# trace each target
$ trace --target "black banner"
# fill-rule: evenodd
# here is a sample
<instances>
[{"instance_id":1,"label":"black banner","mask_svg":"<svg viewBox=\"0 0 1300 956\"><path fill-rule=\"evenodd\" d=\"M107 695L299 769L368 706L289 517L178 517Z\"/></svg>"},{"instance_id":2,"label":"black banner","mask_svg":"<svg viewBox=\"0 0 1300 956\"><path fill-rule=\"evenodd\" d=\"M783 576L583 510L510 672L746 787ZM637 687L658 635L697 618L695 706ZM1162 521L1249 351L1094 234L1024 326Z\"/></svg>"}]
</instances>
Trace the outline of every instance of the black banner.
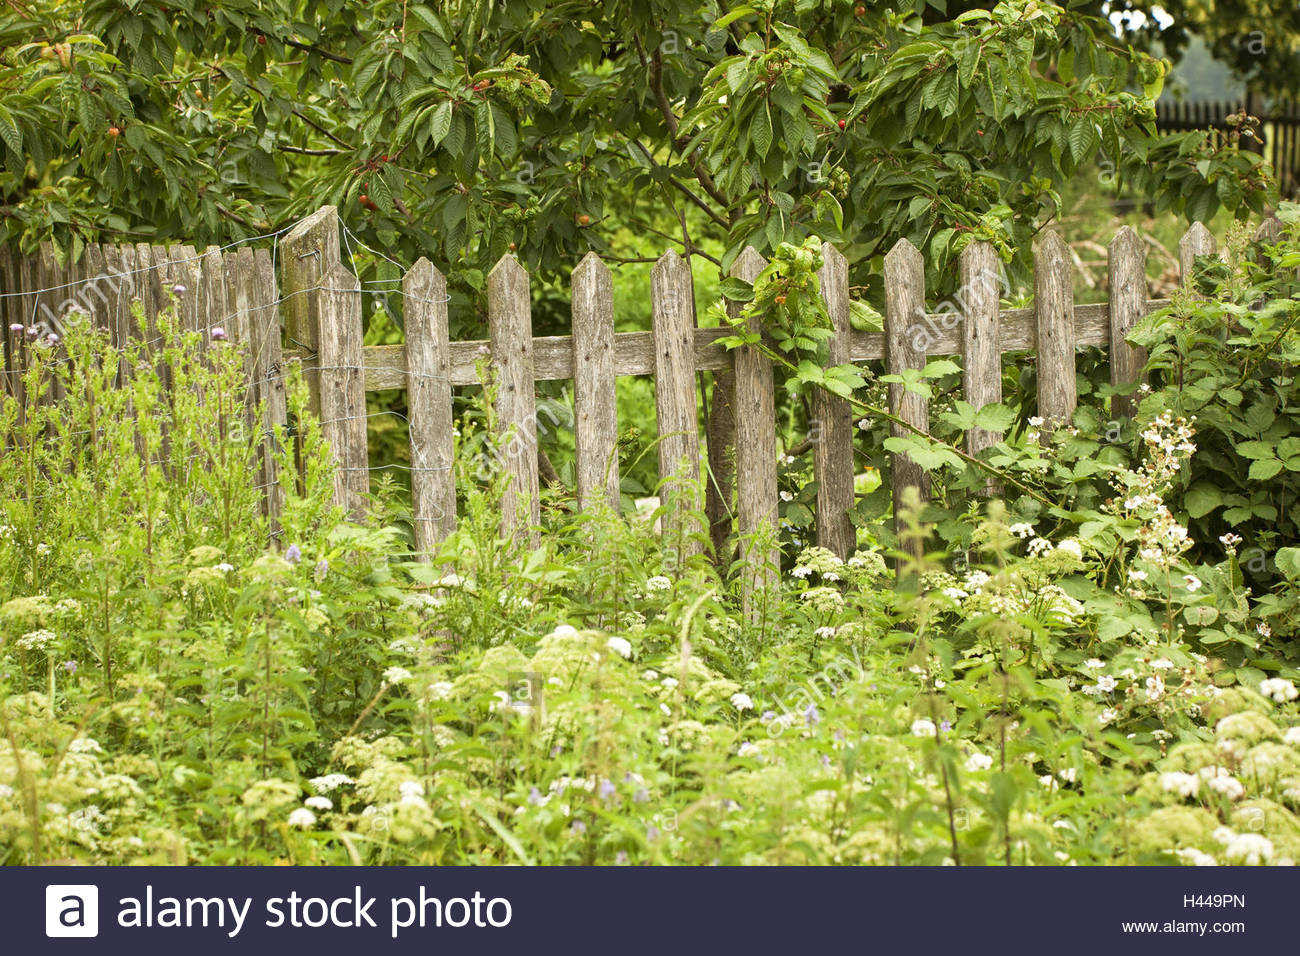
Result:
<instances>
[{"instance_id":1,"label":"black banner","mask_svg":"<svg viewBox=\"0 0 1300 956\"><path fill-rule=\"evenodd\" d=\"M545 953L567 949L619 956L684 952L793 953L815 950L865 952L889 946L927 954L949 946L975 952L1206 952L1247 943L1294 951L1297 937L1295 910L1300 883L1293 869L1099 868L1027 869L686 869L180 868L0 868L0 912L4 919L4 952L67 952L186 953L283 953L286 947L308 947L311 954L433 950L449 946L459 953Z\"/></svg>"}]
</instances>

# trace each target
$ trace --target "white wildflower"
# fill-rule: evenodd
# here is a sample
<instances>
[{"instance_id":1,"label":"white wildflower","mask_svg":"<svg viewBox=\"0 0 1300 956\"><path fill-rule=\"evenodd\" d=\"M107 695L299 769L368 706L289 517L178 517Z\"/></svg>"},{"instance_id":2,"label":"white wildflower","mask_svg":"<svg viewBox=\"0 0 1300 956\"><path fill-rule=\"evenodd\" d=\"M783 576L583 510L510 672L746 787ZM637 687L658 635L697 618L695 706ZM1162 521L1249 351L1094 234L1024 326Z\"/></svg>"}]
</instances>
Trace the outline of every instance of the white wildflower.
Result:
<instances>
[{"instance_id":1,"label":"white wildflower","mask_svg":"<svg viewBox=\"0 0 1300 956\"><path fill-rule=\"evenodd\" d=\"M753 701L749 695L742 692L738 692L731 695L730 701L737 711L743 712L747 710L752 710L754 707Z\"/></svg>"},{"instance_id":2,"label":"white wildflower","mask_svg":"<svg viewBox=\"0 0 1300 956\"><path fill-rule=\"evenodd\" d=\"M616 636L611 636L606 643L606 648L625 659L630 659L632 652L632 647L629 641L624 638Z\"/></svg>"},{"instance_id":3,"label":"white wildflower","mask_svg":"<svg viewBox=\"0 0 1300 956\"><path fill-rule=\"evenodd\" d=\"M289 826L308 829L314 826L316 822L316 816L311 810L304 807L294 809L290 814L287 821Z\"/></svg>"},{"instance_id":4,"label":"white wildflower","mask_svg":"<svg viewBox=\"0 0 1300 956\"><path fill-rule=\"evenodd\" d=\"M922 737L932 737L936 736L937 730L936 726L931 720L922 718L914 721L911 725L910 731L913 736Z\"/></svg>"},{"instance_id":5,"label":"white wildflower","mask_svg":"<svg viewBox=\"0 0 1300 956\"><path fill-rule=\"evenodd\" d=\"M329 811L333 809L333 803L330 798L318 795L308 797L304 802L305 806L312 809L324 811Z\"/></svg>"},{"instance_id":6,"label":"white wildflower","mask_svg":"<svg viewBox=\"0 0 1300 956\"><path fill-rule=\"evenodd\" d=\"M1279 703L1295 700L1300 693L1290 680L1279 678L1270 678L1261 682L1259 686L1260 693Z\"/></svg>"},{"instance_id":7,"label":"white wildflower","mask_svg":"<svg viewBox=\"0 0 1300 956\"><path fill-rule=\"evenodd\" d=\"M398 666L393 666L386 669L383 673L383 678L387 683L396 685L404 683L412 679L412 673L405 668Z\"/></svg>"},{"instance_id":8,"label":"white wildflower","mask_svg":"<svg viewBox=\"0 0 1300 956\"><path fill-rule=\"evenodd\" d=\"M1196 775L1179 772L1167 772L1161 774L1160 779L1161 788L1166 792L1172 792L1186 798L1194 798L1199 791L1200 780Z\"/></svg>"}]
</instances>

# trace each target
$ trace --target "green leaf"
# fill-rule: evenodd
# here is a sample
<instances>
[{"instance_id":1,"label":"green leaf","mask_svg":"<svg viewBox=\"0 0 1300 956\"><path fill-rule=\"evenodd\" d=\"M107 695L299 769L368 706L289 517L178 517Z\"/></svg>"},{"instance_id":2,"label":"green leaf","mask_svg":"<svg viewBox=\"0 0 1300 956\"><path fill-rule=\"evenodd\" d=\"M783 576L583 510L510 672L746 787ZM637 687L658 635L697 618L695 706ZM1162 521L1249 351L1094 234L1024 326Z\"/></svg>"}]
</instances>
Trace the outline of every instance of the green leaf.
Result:
<instances>
[{"instance_id":1,"label":"green leaf","mask_svg":"<svg viewBox=\"0 0 1300 956\"><path fill-rule=\"evenodd\" d=\"M731 301L740 302L751 302L754 298L754 290L752 285L739 277L731 276L723 280L720 285L720 292L723 297Z\"/></svg>"},{"instance_id":2,"label":"green leaf","mask_svg":"<svg viewBox=\"0 0 1300 956\"><path fill-rule=\"evenodd\" d=\"M772 142L772 124L766 101L760 110L756 111L753 124L750 131L751 139L759 156L766 158L770 150Z\"/></svg>"},{"instance_id":3,"label":"green leaf","mask_svg":"<svg viewBox=\"0 0 1300 956\"><path fill-rule=\"evenodd\" d=\"M1223 504L1223 494L1215 485L1207 481L1198 481L1187 491L1184 497L1184 502L1189 515L1193 518L1201 518Z\"/></svg>"},{"instance_id":4,"label":"green leaf","mask_svg":"<svg viewBox=\"0 0 1300 956\"><path fill-rule=\"evenodd\" d=\"M1293 581L1300 578L1300 548L1292 547L1284 547L1277 551L1275 557L1275 564L1278 570L1289 579Z\"/></svg>"},{"instance_id":5,"label":"green leaf","mask_svg":"<svg viewBox=\"0 0 1300 956\"><path fill-rule=\"evenodd\" d=\"M1273 457L1275 453L1274 446L1270 443L1254 440L1237 443L1234 448L1238 454L1245 458L1252 459L1265 459Z\"/></svg>"},{"instance_id":6,"label":"green leaf","mask_svg":"<svg viewBox=\"0 0 1300 956\"><path fill-rule=\"evenodd\" d=\"M429 133L431 141L431 148L435 148L440 145L450 131L452 120L452 106L450 101L445 101L434 110L429 123Z\"/></svg>"},{"instance_id":7,"label":"green leaf","mask_svg":"<svg viewBox=\"0 0 1300 956\"><path fill-rule=\"evenodd\" d=\"M1249 480L1267 480L1278 474L1283 468L1283 463L1276 458L1255 460L1249 469L1248 476Z\"/></svg>"}]
</instances>

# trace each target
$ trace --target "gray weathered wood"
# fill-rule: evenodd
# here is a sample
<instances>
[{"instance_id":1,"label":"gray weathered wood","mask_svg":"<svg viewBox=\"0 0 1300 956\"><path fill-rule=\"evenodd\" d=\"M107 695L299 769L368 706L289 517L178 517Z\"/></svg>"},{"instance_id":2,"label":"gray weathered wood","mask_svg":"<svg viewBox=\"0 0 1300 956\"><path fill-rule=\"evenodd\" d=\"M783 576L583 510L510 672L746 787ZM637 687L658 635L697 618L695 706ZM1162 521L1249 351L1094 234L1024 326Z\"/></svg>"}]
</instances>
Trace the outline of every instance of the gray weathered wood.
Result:
<instances>
[{"instance_id":1,"label":"gray weathered wood","mask_svg":"<svg viewBox=\"0 0 1300 956\"><path fill-rule=\"evenodd\" d=\"M853 421L852 408L846 400L819 389L813 393L812 411L814 474L817 482L816 531L818 544L845 559L856 545L856 534L849 515L854 503ZM835 366L851 361L851 336L847 260L830 243L822 246L823 265L819 273L820 291L832 323L834 335L828 342L828 366Z\"/></svg>"},{"instance_id":2,"label":"gray weathered wood","mask_svg":"<svg viewBox=\"0 0 1300 956\"><path fill-rule=\"evenodd\" d=\"M1146 258L1146 245L1130 226L1124 226L1117 233L1108 247L1109 316L1111 329L1109 354L1112 386L1126 386L1139 382L1147 356L1145 350L1125 342L1125 337L1145 313L1147 301ZM1137 407L1136 394L1112 396L1111 413L1118 418L1132 417Z\"/></svg>"},{"instance_id":3,"label":"gray weathered wood","mask_svg":"<svg viewBox=\"0 0 1300 956\"><path fill-rule=\"evenodd\" d=\"M1035 303L1037 326L1038 415L1046 420L1048 428L1071 421L1077 402L1077 389L1075 377L1075 326L1071 260L1068 248L1059 233L1047 231L1034 248L1035 276Z\"/></svg>"},{"instance_id":4,"label":"gray weathered wood","mask_svg":"<svg viewBox=\"0 0 1300 956\"><path fill-rule=\"evenodd\" d=\"M330 445L337 468L334 500L354 521L364 514L363 498L369 491L366 402L361 368L363 327L360 282L342 263L336 263L328 273L319 278L319 311L318 370L322 434Z\"/></svg>"},{"instance_id":5,"label":"gray weathered wood","mask_svg":"<svg viewBox=\"0 0 1300 956\"><path fill-rule=\"evenodd\" d=\"M1002 379L1000 313L1000 263L996 250L989 242L972 242L962 253L960 262L961 278L963 349L963 384L964 400L977 410L1002 401ZM974 455L1002 440L1002 434L977 427L969 430L966 437L967 451ZM997 494L997 485L991 482L986 488L986 493Z\"/></svg>"},{"instance_id":6,"label":"gray weathered wood","mask_svg":"<svg viewBox=\"0 0 1300 956\"><path fill-rule=\"evenodd\" d=\"M699 492L700 458L695 381L693 287L689 264L671 250L661 257L652 269L652 317L655 347L655 383L661 493L668 506L664 531L678 552L679 563L700 552L698 516L701 504Z\"/></svg>"},{"instance_id":7,"label":"gray weathered wood","mask_svg":"<svg viewBox=\"0 0 1300 956\"><path fill-rule=\"evenodd\" d=\"M97 243L88 245L84 250L82 265L82 283L79 293L79 299L90 314L90 321L93 327L104 330L110 329L112 294L112 278L107 274L103 247Z\"/></svg>"},{"instance_id":8,"label":"gray weathered wood","mask_svg":"<svg viewBox=\"0 0 1300 956\"><path fill-rule=\"evenodd\" d=\"M229 334L228 319L230 312L227 302L224 259L222 252L216 247L208 247L200 257L199 318L203 350L210 349L214 333Z\"/></svg>"},{"instance_id":9,"label":"gray weathered wood","mask_svg":"<svg viewBox=\"0 0 1300 956\"><path fill-rule=\"evenodd\" d=\"M136 256L134 247L129 245L105 246L106 269L115 280L115 290L111 298L112 312L109 319L110 341L118 355L119 367L117 382L122 387L132 375L133 363L132 354L140 336L135 304L136 278L135 271Z\"/></svg>"},{"instance_id":10,"label":"gray weathered wood","mask_svg":"<svg viewBox=\"0 0 1300 956\"><path fill-rule=\"evenodd\" d=\"M573 342L576 479L579 506L586 512L602 504L617 513L620 505L620 478L617 451L618 428L614 360L614 331L612 277L609 270L594 252L588 252L573 273L571 290Z\"/></svg>"},{"instance_id":11,"label":"gray weathered wood","mask_svg":"<svg viewBox=\"0 0 1300 956\"><path fill-rule=\"evenodd\" d=\"M448 317L445 277L425 258L419 258L403 279L403 308L408 366L409 437L411 461L412 510L416 551L424 561L430 559L446 536L456 528L456 497L453 464L454 443L451 388L449 380Z\"/></svg>"},{"instance_id":12,"label":"gray weathered wood","mask_svg":"<svg viewBox=\"0 0 1300 956\"><path fill-rule=\"evenodd\" d=\"M24 390L22 379L25 350L23 332L10 332L10 325L26 325L22 313L21 286L15 246L0 245L0 293L4 294L0 301L0 319L3 325L4 359L5 378L4 389L0 394L7 394L13 397L16 403L18 416L15 426L21 429L25 421Z\"/></svg>"},{"instance_id":13,"label":"gray weathered wood","mask_svg":"<svg viewBox=\"0 0 1300 956\"><path fill-rule=\"evenodd\" d=\"M251 372L261 413L260 429L262 436L259 454L264 513L269 517L272 537L279 533L279 518L283 505L283 490L280 485L276 455L279 447L277 438L287 423L287 398L283 367L281 332L275 271L268 248L258 248L253 255L251 282L253 292L249 315Z\"/></svg>"},{"instance_id":14,"label":"gray weathered wood","mask_svg":"<svg viewBox=\"0 0 1300 956\"><path fill-rule=\"evenodd\" d=\"M254 255L251 246L241 246L223 253L223 276L225 284L227 348L237 348L243 359L243 379L245 387L242 397L248 422L251 426L253 411L259 399L253 383L253 371L251 319L254 304L255 288L253 277L254 267Z\"/></svg>"},{"instance_id":15,"label":"gray weathered wood","mask_svg":"<svg viewBox=\"0 0 1300 956\"><path fill-rule=\"evenodd\" d=\"M402 345L378 345L365 347L367 391L405 388L406 360ZM656 366L652 332L622 332L614 337L614 368L616 377L653 374ZM533 338L535 381L570 380L574 375L572 338L568 336L544 336ZM950 313L930 313L917 335L918 343L929 356L961 355L963 345L960 324ZM1001 352L1033 351L1036 339L1034 308L1007 309L1001 313ZM1107 346L1109 341L1109 307L1105 304L1085 304L1075 306L1076 342L1079 346ZM732 367L732 353L717 344L717 340L733 333L730 328L694 329L694 351L697 372ZM475 361L490 343L486 340L462 340L450 342L450 379L453 386L478 384ZM851 335L849 361L857 363L884 360L884 334L854 331ZM1169 305L1169 299L1149 300L1144 315ZM302 358L307 354L291 345L285 355Z\"/></svg>"},{"instance_id":16,"label":"gray weathered wood","mask_svg":"<svg viewBox=\"0 0 1300 956\"><path fill-rule=\"evenodd\" d=\"M284 298L283 305L285 339L290 346L302 350L302 370L311 395L310 410L319 414L319 385L316 371L320 321L321 279L340 263L339 219L336 206L324 206L295 225L281 242L281 288Z\"/></svg>"},{"instance_id":17,"label":"gray weathered wood","mask_svg":"<svg viewBox=\"0 0 1300 956\"><path fill-rule=\"evenodd\" d=\"M907 239L900 239L884 258L885 296L885 333L888 350L886 362L888 375L902 375L906 369L921 370L926 366L927 356L922 346L921 332L925 324L924 298L925 294L924 264L920 252ZM908 489L913 489L923 503L929 499L929 483L927 474L908 455L896 453L891 456L892 490L895 513L895 529L901 536L906 526L902 512ZM912 426L929 432L928 401L924 395L905 389L902 383L893 382L888 385L890 412ZM906 539L900 542L900 549L919 559L923 550L921 541ZM891 435L906 436L913 433L900 425L891 423Z\"/></svg>"},{"instance_id":18,"label":"gray weathered wood","mask_svg":"<svg viewBox=\"0 0 1300 956\"><path fill-rule=\"evenodd\" d=\"M201 317L200 285L201 273L198 254L194 246L182 245L172 249L167 274L167 293L174 302L180 329L186 332L196 332L200 331Z\"/></svg>"},{"instance_id":19,"label":"gray weathered wood","mask_svg":"<svg viewBox=\"0 0 1300 956\"><path fill-rule=\"evenodd\" d=\"M1194 273L1195 259L1199 256L1213 255L1217 248L1215 239L1202 222L1197 221L1193 223L1179 241L1179 254L1181 285L1188 289L1192 288Z\"/></svg>"},{"instance_id":20,"label":"gray weathered wood","mask_svg":"<svg viewBox=\"0 0 1300 956\"><path fill-rule=\"evenodd\" d=\"M502 503L503 531L531 548L539 544L540 503L537 446L537 420L532 349L530 285L528 274L513 256L508 255L499 260L487 278L491 359L495 377L500 464L511 480Z\"/></svg>"},{"instance_id":21,"label":"gray weathered wood","mask_svg":"<svg viewBox=\"0 0 1300 956\"><path fill-rule=\"evenodd\" d=\"M776 582L780 566L780 553L776 545L776 532L779 521L774 379L772 361L755 346L743 346L735 352L735 455L737 498L737 530L742 539L743 569L741 573L742 610L751 620L756 619L760 607L754 599L755 592ZM752 284L766 265L765 260L751 247L746 247L732 265L730 274ZM742 309L740 303L728 302L728 308L734 315ZM761 551L756 548L759 542L765 543Z\"/></svg>"}]
</instances>

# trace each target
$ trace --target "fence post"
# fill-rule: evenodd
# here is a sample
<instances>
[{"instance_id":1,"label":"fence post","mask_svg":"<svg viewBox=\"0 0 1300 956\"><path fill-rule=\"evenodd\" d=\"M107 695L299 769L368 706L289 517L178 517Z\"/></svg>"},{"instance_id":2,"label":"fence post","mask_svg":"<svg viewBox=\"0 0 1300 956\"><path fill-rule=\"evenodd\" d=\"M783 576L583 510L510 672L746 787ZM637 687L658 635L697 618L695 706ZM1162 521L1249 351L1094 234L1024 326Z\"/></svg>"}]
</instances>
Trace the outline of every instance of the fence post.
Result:
<instances>
[{"instance_id":1,"label":"fence post","mask_svg":"<svg viewBox=\"0 0 1300 956\"><path fill-rule=\"evenodd\" d=\"M899 240L885 257L884 268L886 303L885 328L888 375L902 375L907 370L922 370L927 363L923 345L925 330L917 325L925 321L924 259L914 245L904 238ZM915 488L922 503L929 499L929 480L924 470L905 454L894 453L891 458L892 490L895 518L895 530L901 535L905 527L900 510L905 500L906 489ZM901 382L891 382L888 386L890 411L896 416L914 426L928 431L928 400L923 394L906 390ZM900 549L917 559L923 554L923 543L915 540L900 541ZM902 437L912 434L906 429L891 422L891 435Z\"/></svg>"},{"instance_id":2,"label":"fence post","mask_svg":"<svg viewBox=\"0 0 1300 956\"><path fill-rule=\"evenodd\" d=\"M660 480L665 508L664 535L673 539L679 568L690 557L700 553L698 517L701 504L699 500L699 463L700 453L695 383L694 340L694 308L692 278L688 263L670 249L660 258L651 270L655 382Z\"/></svg>"},{"instance_id":3,"label":"fence post","mask_svg":"<svg viewBox=\"0 0 1300 956\"><path fill-rule=\"evenodd\" d=\"M287 233L282 242L281 269L281 283L286 342L304 350L302 369L310 394L310 411L320 415L320 385L317 371L321 316L322 278L331 272L340 261L339 220L336 207L327 205L300 221Z\"/></svg>"},{"instance_id":4,"label":"fence post","mask_svg":"<svg viewBox=\"0 0 1300 956\"><path fill-rule=\"evenodd\" d=\"M1035 308L1037 335L1038 390L1038 412L1050 428L1069 423L1077 403L1077 388L1075 378L1075 335L1071 261L1068 248L1059 233L1049 230L1035 246Z\"/></svg>"},{"instance_id":5,"label":"fence post","mask_svg":"<svg viewBox=\"0 0 1300 956\"><path fill-rule=\"evenodd\" d=\"M1126 342L1125 337L1146 312L1147 293L1146 268L1146 245L1131 226L1123 226L1116 234L1108 248L1108 280L1109 292L1111 385L1126 386L1139 382L1147 358L1145 350ZM1138 401L1135 395L1112 395L1111 410L1116 418L1129 418L1135 413Z\"/></svg>"},{"instance_id":6,"label":"fence post","mask_svg":"<svg viewBox=\"0 0 1300 956\"><path fill-rule=\"evenodd\" d=\"M412 510L416 550L422 560L430 560L440 543L456 528L456 501L454 476L452 470L454 445L446 283L443 275L423 256L407 271L402 286L408 381L409 433L411 464Z\"/></svg>"},{"instance_id":7,"label":"fence post","mask_svg":"<svg viewBox=\"0 0 1300 956\"><path fill-rule=\"evenodd\" d=\"M1002 376L1000 318L1000 272L998 255L992 244L980 241L969 244L961 255L960 263L963 322L963 389L965 401L977 410L1002 401ZM967 452L973 456L1002 440L1003 434L976 427L966 433ZM1000 483L990 478L981 492L986 495L1000 494Z\"/></svg>"},{"instance_id":8,"label":"fence post","mask_svg":"<svg viewBox=\"0 0 1300 956\"><path fill-rule=\"evenodd\" d=\"M759 610L754 599L755 593L776 582L780 566L780 551L775 545L778 520L778 499L774 380L771 360L755 346L744 346L734 352L735 412L735 452L737 499L737 526L743 546L749 549L744 556L741 585L743 613L752 621L757 619ZM767 264L753 247L747 246L733 263L730 274L752 284ZM743 306L731 301L727 306L734 316ZM755 551L755 543L760 540L769 543L763 551Z\"/></svg>"},{"instance_id":9,"label":"fence post","mask_svg":"<svg viewBox=\"0 0 1300 956\"><path fill-rule=\"evenodd\" d=\"M854 503L854 473L852 409L846 400L818 388L813 395L812 413L817 433L813 445L814 473L817 483L816 533L818 545L844 559L856 545L856 532L849 515ZM820 292L832 323L834 334L828 343L828 366L836 366L850 361L850 319L847 260L834 246L825 242L822 247L823 265L819 273Z\"/></svg>"},{"instance_id":10,"label":"fence post","mask_svg":"<svg viewBox=\"0 0 1300 956\"><path fill-rule=\"evenodd\" d=\"M21 325L25 328L27 323L22 314L21 288L15 250L7 244L0 247L0 289L5 295L0 301L0 317L3 321L5 377L7 392L15 399L18 415L15 426L20 429L25 421L24 390L22 381L24 337L23 333L10 333L9 325Z\"/></svg>"},{"instance_id":11,"label":"fence post","mask_svg":"<svg viewBox=\"0 0 1300 956\"><path fill-rule=\"evenodd\" d=\"M103 248L96 243L86 245L83 255L82 268L84 280L80 291L86 292L84 305L89 309L91 326L103 330L108 329L111 312L112 293L101 288L102 283L112 280L107 274ZM94 292L95 300L91 301L90 292Z\"/></svg>"},{"instance_id":12,"label":"fence post","mask_svg":"<svg viewBox=\"0 0 1300 956\"><path fill-rule=\"evenodd\" d=\"M254 251L251 284L253 296L250 306L250 345L252 360L252 378L262 413L260 457L261 481L264 492L264 512L270 520L272 538L279 536L278 518L282 511L283 495L279 482L277 454L277 437L287 424L287 397L282 361L281 331L275 273L269 250L262 248Z\"/></svg>"},{"instance_id":13,"label":"fence post","mask_svg":"<svg viewBox=\"0 0 1300 956\"><path fill-rule=\"evenodd\" d=\"M571 293L574 376L574 399L577 491L580 508L587 512L599 505L605 505L617 513L620 505L620 478L617 451L617 410L614 362L614 334L612 277L608 268L594 252L589 252L573 272Z\"/></svg>"},{"instance_id":14,"label":"fence post","mask_svg":"<svg viewBox=\"0 0 1300 956\"><path fill-rule=\"evenodd\" d=\"M320 277L318 363L322 434L330 444L338 470L335 481L335 503L341 505L353 520L363 515L363 497L369 490L366 405L363 372L363 325L359 279L337 261L329 272Z\"/></svg>"},{"instance_id":15,"label":"fence post","mask_svg":"<svg viewBox=\"0 0 1300 956\"><path fill-rule=\"evenodd\" d=\"M1180 278L1182 287L1186 289L1193 289L1195 261L1198 256L1214 255L1217 247L1214 238L1202 222L1196 220L1179 241Z\"/></svg>"},{"instance_id":16,"label":"fence post","mask_svg":"<svg viewBox=\"0 0 1300 956\"><path fill-rule=\"evenodd\" d=\"M502 503L503 532L535 549L540 543L538 528L540 517L537 426L529 276L513 256L505 255L493 268L487 279L491 357L495 378L501 462L511 480Z\"/></svg>"}]
</instances>

